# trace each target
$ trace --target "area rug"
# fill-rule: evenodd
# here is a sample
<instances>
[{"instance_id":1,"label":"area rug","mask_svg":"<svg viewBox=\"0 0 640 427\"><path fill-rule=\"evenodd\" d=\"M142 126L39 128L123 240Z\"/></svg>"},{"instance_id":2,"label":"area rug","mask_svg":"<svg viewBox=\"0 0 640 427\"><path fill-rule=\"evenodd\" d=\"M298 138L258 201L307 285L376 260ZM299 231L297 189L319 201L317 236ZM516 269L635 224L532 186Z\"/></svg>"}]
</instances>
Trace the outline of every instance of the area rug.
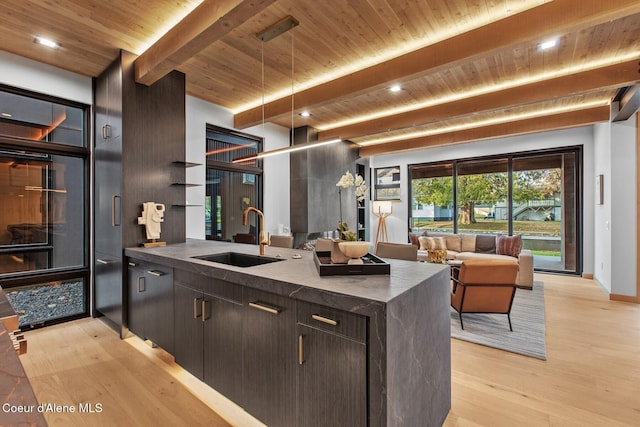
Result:
<instances>
[{"instance_id":1,"label":"area rug","mask_svg":"<svg viewBox=\"0 0 640 427\"><path fill-rule=\"evenodd\" d=\"M462 314L465 328L461 329L458 313L451 307L451 337L462 340L540 359L546 360L544 297L544 287L542 282L535 281L532 290L517 289L512 308L511 317L513 332L509 330L507 316L503 314Z\"/></svg>"}]
</instances>

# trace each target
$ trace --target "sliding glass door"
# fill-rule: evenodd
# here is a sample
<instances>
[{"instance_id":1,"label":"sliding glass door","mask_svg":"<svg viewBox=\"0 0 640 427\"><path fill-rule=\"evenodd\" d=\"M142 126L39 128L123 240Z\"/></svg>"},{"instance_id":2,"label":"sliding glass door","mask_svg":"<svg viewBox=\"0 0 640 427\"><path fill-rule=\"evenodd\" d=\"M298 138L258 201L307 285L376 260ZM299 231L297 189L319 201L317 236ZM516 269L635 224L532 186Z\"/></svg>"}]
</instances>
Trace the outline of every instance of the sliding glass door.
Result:
<instances>
[{"instance_id":1,"label":"sliding glass door","mask_svg":"<svg viewBox=\"0 0 640 427\"><path fill-rule=\"evenodd\" d=\"M508 154L496 157L459 160L439 163L409 166L411 205L410 231L416 233L423 231L437 231L480 234L499 234L522 235L523 249L530 249L534 255L534 267L539 271L581 273L581 148L571 148L544 152Z\"/></svg>"}]
</instances>

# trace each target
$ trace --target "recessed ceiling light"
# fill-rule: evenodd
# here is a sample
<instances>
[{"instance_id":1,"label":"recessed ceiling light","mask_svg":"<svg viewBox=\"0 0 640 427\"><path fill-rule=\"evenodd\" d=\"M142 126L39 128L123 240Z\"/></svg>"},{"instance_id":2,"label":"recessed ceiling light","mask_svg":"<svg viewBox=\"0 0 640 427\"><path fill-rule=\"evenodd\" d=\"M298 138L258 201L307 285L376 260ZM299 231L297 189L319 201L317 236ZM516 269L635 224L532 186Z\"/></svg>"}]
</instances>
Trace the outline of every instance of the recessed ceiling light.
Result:
<instances>
[{"instance_id":1,"label":"recessed ceiling light","mask_svg":"<svg viewBox=\"0 0 640 427\"><path fill-rule=\"evenodd\" d=\"M389 91L392 92L399 92L403 89L402 88L400 85L397 84L390 87L389 86Z\"/></svg>"},{"instance_id":2,"label":"recessed ceiling light","mask_svg":"<svg viewBox=\"0 0 640 427\"><path fill-rule=\"evenodd\" d=\"M313 115L307 111L302 111L304 112L299 113L300 116L306 118L310 117Z\"/></svg>"},{"instance_id":3,"label":"recessed ceiling light","mask_svg":"<svg viewBox=\"0 0 640 427\"><path fill-rule=\"evenodd\" d=\"M60 45L56 42L50 39L35 35L34 42L45 46L51 48L58 48Z\"/></svg>"},{"instance_id":4,"label":"recessed ceiling light","mask_svg":"<svg viewBox=\"0 0 640 427\"><path fill-rule=\"evenodd\" d=\"M2 112L1 111L0 116L9 118L12 117L12 114L6 112Z\"/></svg>"},{"instance_id":5,"label":"recessed ceiling light","mask_svg":"<svg viewBox=\"0 0 640 427\"><path fill-rule=\"evenodd\" d=\"M538 50L541 51L547 50L552 48L556 46L558 41L558 39L552 39L538 44Z\"/></svg>"}]
</instances>

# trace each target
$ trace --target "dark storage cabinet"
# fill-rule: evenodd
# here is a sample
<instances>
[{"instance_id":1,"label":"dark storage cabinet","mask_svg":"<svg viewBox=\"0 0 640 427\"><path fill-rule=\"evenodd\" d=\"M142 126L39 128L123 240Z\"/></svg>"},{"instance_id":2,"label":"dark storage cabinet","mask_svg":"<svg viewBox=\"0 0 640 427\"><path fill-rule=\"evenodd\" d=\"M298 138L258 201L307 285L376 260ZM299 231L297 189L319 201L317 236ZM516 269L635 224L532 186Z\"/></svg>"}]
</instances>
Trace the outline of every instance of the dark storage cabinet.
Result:
<instances>
[{"instance_id":1,"label":"dark storage cabinet","mask_svg":"<svg viewBox=\"0 0 640 427\"><path fill-rule=\"evenodd\" d=\"M174 350L174 319L173 270L168 267L129 258L128 264L129 286L129 329L141 338L149 340L172 354Z\"/></svg>"},{"instance_id":2,"label":"dark storage cabinet","mask_svg":"<svg viewBox=\"0 0 640 427\"><path fill-rule=\"evenodd\" d=\"M367 356L366 337L367 323L365 317L315 304L298 301L297 316L298 356L297 382L298 386L296 426L302 427L341 426L367 426Z\"/></svg>"},{"instance_id":3,"label":"dark storage cabinet","mask_svg":"<svg viewBox=\"0 0 640 427\"><path fill-rule=\"evenodd\" d=\"M366 317L317 304L301 301L191 272L166 267L130 258L128 262L129 280L130 330L142 337L147 338L173 353L178 364L266 424L276 426L367 426L367 361L368 323ZM160 344L166 337L160 333L167 330L175 331L172 346ZM170 326L165 323L170 317L174 323Z\"/></svg>"},{"instance_id":4,"label":"dark storage cabinet","mask_svg":"<svg viewBox=\"0 0 640 427\"><path fill-rule=\"evenodd\" d=\"M108 318L124 338L128 326L125 281L127 270L124 264L123 248L137 246L146 241L145 228L136 223L144 202L153 201L166 204L165 225L162 229L161 240L171 243L185 242L185 208L175 208L176 204L184 204L184 188L172 186L172 182L184 180L184 169L172 167L173 162L185 160L185 75L174 70L151 86L136 84L134 78L134 65L135 55L122 51L115 60L95 81L95 145L94 149L95 193L95 250L94 305L96 312Z\"/></svg>"},{"instance_id":5,"label":"dark storage cabinet","mask_svg":"<svg viewBox=\"0 0 640 427\"><path fill-rule=\"evenodd\" d=\"M242 335L243 331L242 312L242 287L216 279L187 272L176 270L175 285L175 325L176 331L175 360L188 371L230 399L238 403L242 402Z\"/></svg>"},{"instance_id":6,"label":"dark storage cabinet","mask_svg":"<svg viewBox=\"0 0 640 427\"><path fill-rule=\"evenodd\" d=\"M244 328L243 341L244 357L243 370L244 406L245 410L268 425L279 426L295 426L295 410L296 390L295 379L296 357L295 318L295 300L285 297L245 287Z\"/></svg>"}]
</instances>

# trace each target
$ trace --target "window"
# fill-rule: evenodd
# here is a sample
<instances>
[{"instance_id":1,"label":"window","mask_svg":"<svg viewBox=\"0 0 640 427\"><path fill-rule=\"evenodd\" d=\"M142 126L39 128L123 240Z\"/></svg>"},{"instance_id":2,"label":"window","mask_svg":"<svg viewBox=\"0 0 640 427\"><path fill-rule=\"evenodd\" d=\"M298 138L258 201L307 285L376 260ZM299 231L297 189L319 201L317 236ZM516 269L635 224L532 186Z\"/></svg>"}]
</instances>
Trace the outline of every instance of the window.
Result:
<instances>
[{"instance_id":1,"label":"window","mask_svg":"<svg viewBox=\"0 0 640 427\"><path fill-rule=\"evenodd\" d=\"M497 157L462 160L439 163L409 166L411 207L410 230L415 233L423 230L479 234L521 234L523 241L523 248L531 250L534 256L534 267L539 271L581 273L581 203L579 190L581 186L581 147L541 152L509 154Z\"/></svg>"},{"instance_id":2,"label":"window","mask_svg":"<svg viewBox=\"0 0 640 427\"><path fill-rule=\"evenodd\" d=\"M0 109L2 113L0 120L0 198L3 208L0 212L0 283L18 314L21 328L33 327L86 315L88 310L88 256L88 205L87 164L89 156L86 131L86 107L48 98L40 98L7 88L0 88Z\"/></svg>"},{"instance_id":3,"label":"window","mask_svg":"<svg viewBox=\"0 0 640 427\"><path fill-rule=\"evenodd\" d=\"M247 226L242 224L243 211L250 206L262 209L262 169L260 160L251 160L233 164L233 160L252 155L262 151L262 139L250 135L213 126L207 126L206 153L207 157L206 176L205 226L206 238L210 240L243 241L258 241L259 222L253 215L249 217Z\"/></svg>"}]
</instances>

